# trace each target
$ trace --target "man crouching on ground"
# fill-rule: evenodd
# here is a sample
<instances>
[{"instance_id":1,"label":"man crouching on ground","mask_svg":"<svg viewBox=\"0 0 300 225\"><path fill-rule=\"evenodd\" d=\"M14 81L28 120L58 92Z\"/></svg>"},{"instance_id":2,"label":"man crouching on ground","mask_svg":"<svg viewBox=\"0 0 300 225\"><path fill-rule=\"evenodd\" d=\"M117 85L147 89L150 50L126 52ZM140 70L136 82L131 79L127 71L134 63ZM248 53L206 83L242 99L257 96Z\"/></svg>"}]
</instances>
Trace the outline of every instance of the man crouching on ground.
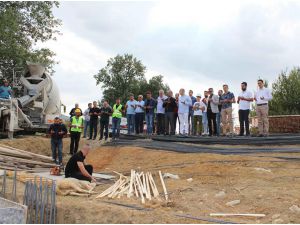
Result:
<instances>
[{"instance_id":1,"label":"man crouching on ground","mask_svg":"<svg viewBox=\"0 0 300 225\"><path fill-rule=\"evenodd\" d=\"M72 156L69 160L66 166L65 171L65 176L66 178L70 177L75 178L81 180L85 180L91 182L91 181L96 182L95 178L93 176L92 178L93 169L92 165L85 165L84 162L85 159L87 155L88 155L91 148L87 143L81 150L73 155Z\"/></svg>"}]
</instances>

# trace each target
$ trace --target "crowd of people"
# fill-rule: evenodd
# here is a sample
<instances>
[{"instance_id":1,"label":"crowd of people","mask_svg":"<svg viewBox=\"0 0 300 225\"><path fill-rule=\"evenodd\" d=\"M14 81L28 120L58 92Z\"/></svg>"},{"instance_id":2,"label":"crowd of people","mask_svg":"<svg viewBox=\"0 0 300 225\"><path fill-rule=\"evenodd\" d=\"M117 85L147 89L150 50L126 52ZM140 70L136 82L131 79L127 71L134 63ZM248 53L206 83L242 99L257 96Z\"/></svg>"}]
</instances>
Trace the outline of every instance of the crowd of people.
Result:
<instances>
[{"instance_id":1,"label":"crowd of people","mask_svg":"<svg viewBox=\"0 0 300 225\"><path fill-rule=\"evenodd\" d=\"M197 93L195 96L191 89L187 95L185 90L181 89L175 94L170 90L165 94L163 90L160 90L156 99L152 98L152 93L148 90L145 100L143 95L139 95L136 100L134 95L130 94L128 101L123 105L118 97L115 103L111 107L106 99L100 108L97 102L89 103L87 108L83 113L78 104L70 111L71 121L71 126L77 126L77 128L71 127L71 138L75 146L69 149L71 154L77 147L77 143L80 138L81 129L83 129L83 138L86 138L95 140L99 129L99 140L107 140L110 117L112 117L112 140L119 139L121 119L125 115L127 119L127 132L130 136L131 134L162 135L175 135L177 123L179 126L179 135L218 136L234 136L233 119L233 103L239 104L239 115L240 129L239 136L250 136L249 121L250 106L252 101L256 101L256 110L258 121L259 137L268 136L268 103L272 98L271 91L265 87L263 80L258 80L258 90L253 94L247 90L247 82L241 82L241 91L237 97L230 91L228 85L224 84L222 89L216 95L212 87L202 93ZM100 129L97 128L99 123Z\"/></svg>"},{"instance_id":2,"label":"crowd of people","mask_svg":"<svg viewBox=\"0 0 300 225\"><path fill-rule=\"evenodd\" d=\"M109 136L109 122L111 116L112 126L112 140L118 139L120 134L120 126L122 117L126 115L127 121L127 133L130 135L134 134L138 135L142 134L151 135L176 135L177 121L179 125L179 135L208 136L234 136L233 121L233 104L236 103L240 106L238 111L240 126L239 136L250 136L249 121L249 115L251 106L251 102L256 101L256 113L258 121L258 137L264 137L269 135L268 110L268 102L273 98L270 90L264 86L264 80L258 79L258 88L254 95L247 88L247 82L241 82L241 91L237 97L230 91L228 85L224 84L222 89L216 95L212 87L202 93L198 93L195 97L192 89L186 94L185 89L181 89L175 94L170 90L165 94L163 90L160 90L156 99L152 98L152 93L148 91L145 98L140 94L136 101L134 95L130 94L128 101L123 105L119 97L111 107L106 99L100 108L97 102L89 103L87 108L83 113L77 103L70 113L70 121L69 130L71 139L70 146L70 153L72 156L72 160L83 161L87 151L77 153L80 139L83 131L83 138L96 140L98 131L98 124L100 124L100 131L99 140L107 140ZM62 149L60 140L68 131L57 117L55 122L49 129L53 139L57 139L60 141L51 141L52 146L53 158L56 162L56 149L61 150ZM87 174L93 168L84 168L82 165L80 170L83 174ZM59 163L61 163L61 153L58 153ZM87 175L89 180L93 179Z\"/></svg>"}]
</instances>

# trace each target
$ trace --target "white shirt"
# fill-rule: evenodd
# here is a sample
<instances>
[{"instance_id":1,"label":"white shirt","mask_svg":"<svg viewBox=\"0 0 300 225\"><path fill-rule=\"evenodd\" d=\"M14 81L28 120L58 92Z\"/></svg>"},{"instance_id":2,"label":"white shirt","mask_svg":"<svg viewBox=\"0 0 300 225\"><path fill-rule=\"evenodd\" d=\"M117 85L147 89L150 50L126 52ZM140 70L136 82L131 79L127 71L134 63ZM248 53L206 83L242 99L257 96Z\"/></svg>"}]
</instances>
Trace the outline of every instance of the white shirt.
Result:
<instances>
[{"instance_id":1,"label":"white shirt","mask_svg":"<svg viewBox=\"0 0 300 225\"><path fill-rule=\"evenodd\" d=\"M165 112L165 108L163 106L164 99L165 101L167 98L167 96L164 96L160 97L160 95L157 99L157 112L155 113L160 113L164 114Z\"/></svg>"},{"instance_id":2,"label":"white shirt","mask_svg":"<svg viewBox=\"0 0 300 225\"><path fill-rule=\"evenodd\" d=\"M135 113L144 113L144 108L143 110L144 105L144 101L142 100L140 101L136 101L136 105L134 106L136 106L135 111Z\"/></svg>"},{"instance_id":3,"label":"white shirt","mask_svg":"<svg viewBox=\"0 0 300 225\"><path fill-rule=\"evenodd\" d=\"M196 102L195 101L194 106L198 107L194 110L194 116L202 116L203 112L205 112L206 112L207 108L207 107L201 100L200 102ZM204 107L204 110L203 111L199 108L201 108Z\"/></svg>"},{"instance_id":4,"label":"white shirt","mask_svg":"<svg viewBox=\"0 0 300 225\"><path fill-rule=\"evenodd\" d=\"M178 107L178 113L189 113L189 107L192 106L192 101L190 97L186 95L182 96L179 96Z\"/></svg>"},{"instance_id":5,"label":"white shirt","mask_svg":"<svg viewBox=\"0 0 300 225\"><path fill-rule=\"evenodd\" d=\"M90 108L88 108L84 111L83 116L84 114L84 120L86 121L90 121L90 115L89 114Z\"/></svg>"},{"instance_id":6,"label":"white shirt","mask_svg":"<svg viewBox=\"0 0 300 225\"><path fill-rule=\"evenodd\" d=\"M239 109L242 110L250 110L250 106L251 102L249 101L244 100L240 100L239 103ZM253 97L251 92L247 90L246 91L242 91L239 95L239 97L250 98L252 98Z\"/></svg>"},{"instance_id":7,"label":"white shirt","mask_svg":"<svg viewBox=\"0 0 300 225\"><path fill-rule=\"evenodd\" d=\"M272 95L270 89L264 87L261 89L259 88L255 94L256 102L258 104L264 104L268 103L268 101L272 100ZM262 96L265 99L261 99Z\"/></svg>"}]
</instances>

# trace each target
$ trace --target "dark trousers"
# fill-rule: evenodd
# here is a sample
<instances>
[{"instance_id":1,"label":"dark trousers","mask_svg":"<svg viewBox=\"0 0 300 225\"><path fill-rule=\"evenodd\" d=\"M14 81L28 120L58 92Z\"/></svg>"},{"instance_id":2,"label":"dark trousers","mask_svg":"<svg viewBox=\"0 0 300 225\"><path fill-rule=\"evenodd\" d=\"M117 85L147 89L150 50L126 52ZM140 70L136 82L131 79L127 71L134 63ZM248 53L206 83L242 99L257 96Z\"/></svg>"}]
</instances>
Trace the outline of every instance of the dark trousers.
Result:
<instances>
[{"instance_id":1,"label":"dark trousers","mask_svg":"<svg viewBox=\"0 0 300 225\"><path fill-rule=\"evenodd\" d=\"M67 178L70 177L80 180L85 180L91 182L91 179L85 176L79 171L76 172L68 174L65 174L66 179ZM93 167L90 165L84 165L85 168L90 175L92 175L93 171Z\"/></svg>"},{"instance_id":2,"label":"dark trousers","mask_svg":"<svg viewBox=\"0 0 300 225\"><path fill-rule=\"evenodd\" d=\"M161 113L157 113L157 135L164 134L165 132L165 114Z\"/></svg>"},{"instance_id":3,"label":"dark trousers","mask_svg":"<svg viewBox=\"0 0 300 225\"><path fill-rule=\"evenodd\" d=\"M250 135L249 124L249 116L250 110L239 110L239 114L240 130L240 135L244 135L245 129L246 127L246 135Z\"/></svg>"},{"instance_id":4,"label":"dark trousers","mask_svg":"<svg viewBox=\"0 0 300 225\"><path fill-rule=\"evenodd\" d=\"M176 132L177 123L178 117L178 113L174 113L174 131Z\"/></svg>"},{"instance_id":5,"label":"dark trousers","mask_svg":"<svg viewBox=\"0 0 300 225\"><path fill-rule=\"evenodd\" d=\"M108 129L109 121L107 120L104 121L100 120L100 139L103 139L103 133L105 136L105 140L109 139L108 138ZM105 132L104 134L104 130L105 128Z\"/></svg>"},{"instance_id":6,"label":"dark trousers","mask_svg":"<svg viewBox=\"0 0 300 225\"><path fill-rule=\"evenodd\" d=\"M97 129L98 123L98 119L90 119L90 134L89 138L92 139L92 138L95 139L97 135ZM94 136L93 134L94 132Z\"/></svg>"},{"instance_id":7,"label":"dark trousers","mask_svg":"<svg viewBox=\"0 0 300 225\"><path fill-rule=\"evenodd\" d=\"M143 134L143 129L144 117L144 113L136 113L135 116L135 128L136 134L141 134L139 133Z\"/></svg>"},{"instance_id":8,"label":"dark trousers","mask_svg":"<svg viewBox=\"0 0 300 225\"><path fill-rule=\"evenodd\" d=\"M112 138L115 139L115 138L119 138L120 134L120 130L121 118L116 118L116 117L114 118L113 116L112 121Z\"/></svg>"},{"instance_id":9,"label":"dark trousers","mask_svg":"<svg viewBox=\"0 0 300 225\"><path fill-rule=\"evenodd\" d=\"M62 138L54 139L56 138L51 138L51 143L52 155L53 161L54 159L56 163L57 161L57 152L58 154L59 164L62 163L62 151L63 145Z\"/></svg>"},{"instance_id":10,"label":"dark trousers","mask_svg":"<svg viewBox=\"0 0 300 225\"><path fill-rule=\"evenodd\" d=\"M165 132L166 134L175 135L175 130L174 115L176 113L172 112L166 112L165 117Z\"/></svg>"},{"instance_id":11,"label":"dark trousers","mask_svg":"<svg viewBox=\"0 0 300 225\"><path fill-rule=\"evenodd\" d=\"M208 126L209 130L209 134L210 136L215 135L217 135L217 128L216 117L216 113L214 113L210 110L207 111Z\"/></svg>"},{"instance_id":12,"label":"dark trousers","mask_svg":"<svg viewBox=\"0 0 300 225\"><path fill-rule=\"evenodd\" d=\"M77 152L78 150L79 143L81 134L81 132L77 132L71 131L70 136L71 136L70 149L70 154L73 154Z\"/></svg>"}]
</instances>

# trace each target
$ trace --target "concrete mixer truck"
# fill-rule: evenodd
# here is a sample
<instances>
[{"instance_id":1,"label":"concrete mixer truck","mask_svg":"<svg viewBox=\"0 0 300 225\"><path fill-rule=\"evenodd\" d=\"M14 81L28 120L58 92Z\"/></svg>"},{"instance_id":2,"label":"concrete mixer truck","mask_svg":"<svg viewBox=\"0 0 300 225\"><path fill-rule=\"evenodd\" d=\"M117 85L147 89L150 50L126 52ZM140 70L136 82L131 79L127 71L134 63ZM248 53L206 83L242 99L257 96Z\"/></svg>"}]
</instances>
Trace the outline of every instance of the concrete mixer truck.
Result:
<instances>
[{"instance_id":1,"label":"concrete mixer truck","mask_svg":"<svg viewBox=\"0 0 300 225\"><path fill-rule=\"evenodd\" d=\"M29 131L40 131L46 129L56 116L61 116L61 102L58 88L52 78L45 71L45 67L39 64L27 62L28 72L26 73L16 82L18 85L14 87L16 95L9 99L0 99L0 133L3 134L8 135L9 138L13 138L14 133L22 130Z\"/></svg>"}]
</instances>

